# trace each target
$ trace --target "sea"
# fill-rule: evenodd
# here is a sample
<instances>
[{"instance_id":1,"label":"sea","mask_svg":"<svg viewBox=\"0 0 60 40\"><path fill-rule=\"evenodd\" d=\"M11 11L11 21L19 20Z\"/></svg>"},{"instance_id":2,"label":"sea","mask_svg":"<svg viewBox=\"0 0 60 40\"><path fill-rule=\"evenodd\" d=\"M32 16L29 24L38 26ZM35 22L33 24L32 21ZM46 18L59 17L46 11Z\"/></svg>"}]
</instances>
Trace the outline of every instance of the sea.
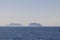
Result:
<instances>
[{"instance_id":1,"label":"sea","mask_svg":"<svg viewBox=\"0 0 60 40\"><path fill-rule=\"evenodd\" d=\"M0 40L60 40L60 27L0 27Z\"/></svg>"}]
</instances>

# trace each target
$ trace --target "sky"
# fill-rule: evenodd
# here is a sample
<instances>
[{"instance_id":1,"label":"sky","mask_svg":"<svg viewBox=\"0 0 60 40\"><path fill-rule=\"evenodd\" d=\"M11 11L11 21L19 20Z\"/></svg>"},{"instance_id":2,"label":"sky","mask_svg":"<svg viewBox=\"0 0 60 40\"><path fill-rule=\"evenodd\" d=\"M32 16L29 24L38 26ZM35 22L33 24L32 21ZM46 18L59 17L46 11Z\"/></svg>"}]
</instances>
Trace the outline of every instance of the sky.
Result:
<instances>
[{"instance_id":1,"label":"sky","mask_svg":"<svg viewBox=\"0 0 60 40\"><path fill-rule=\"evenodd\" d=\"M0 25L5 25L11 23L17 23L26 25L32 22L40 23L41 24L45 26L60 26L60 0L0 0Z\"/></svg>"}]
</instances>

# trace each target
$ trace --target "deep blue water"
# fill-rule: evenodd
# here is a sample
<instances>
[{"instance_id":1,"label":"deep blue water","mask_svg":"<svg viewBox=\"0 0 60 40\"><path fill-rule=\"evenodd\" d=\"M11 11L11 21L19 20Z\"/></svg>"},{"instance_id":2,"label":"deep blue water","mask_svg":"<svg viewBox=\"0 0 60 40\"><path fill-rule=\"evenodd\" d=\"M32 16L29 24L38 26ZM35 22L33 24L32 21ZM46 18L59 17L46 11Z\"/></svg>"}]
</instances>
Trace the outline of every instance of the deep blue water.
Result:
<instances>
[{"instance_id":1,"label":"deep blue water","mask_svg":"<svg viewBox=\"0 0 60 40\"><path fill-rule=\"evenodd\" d=\"M0 27L0 40L60 40L60 27Z\"/></svg>"}]
</instances>

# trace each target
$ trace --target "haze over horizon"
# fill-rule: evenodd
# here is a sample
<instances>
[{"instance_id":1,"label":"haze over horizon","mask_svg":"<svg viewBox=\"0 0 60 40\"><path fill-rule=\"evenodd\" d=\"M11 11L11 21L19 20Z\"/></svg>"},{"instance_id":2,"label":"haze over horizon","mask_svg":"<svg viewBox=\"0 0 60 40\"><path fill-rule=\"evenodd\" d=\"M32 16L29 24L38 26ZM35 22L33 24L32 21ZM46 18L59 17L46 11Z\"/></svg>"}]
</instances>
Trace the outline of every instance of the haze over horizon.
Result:
<instances>
[{"instance_id":1,"label":"haze over horizon","mask_svg":"<svg viewBox=\"0 0 60 40\"><path fill-rule=\"evenodd\" d=\"M45 26L60 26L60 0L0 0L0 25L3 25L11 23L17 23L26 25L32 22L35 22L40 23Z\"/></svg>"}]
</instances>

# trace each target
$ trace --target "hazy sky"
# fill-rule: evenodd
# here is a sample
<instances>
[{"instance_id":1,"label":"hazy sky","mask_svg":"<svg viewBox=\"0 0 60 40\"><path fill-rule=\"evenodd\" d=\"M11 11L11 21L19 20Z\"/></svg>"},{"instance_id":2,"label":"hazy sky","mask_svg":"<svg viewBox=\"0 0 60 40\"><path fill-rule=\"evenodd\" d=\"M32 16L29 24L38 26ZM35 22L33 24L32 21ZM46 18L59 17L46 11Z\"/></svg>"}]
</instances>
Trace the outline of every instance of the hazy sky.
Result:
<instances>
[{"instance_id":1,"label":"hazy sky","mask_svg":"<svg viewBox=\"0 0 60 40\"><path fill-rule=\"evenodd\" d=\"M27 25L28 23L35 22L43 24L41 25L54 26L59 26L60 24L60 0L0 0L0 25L8 24L12 22L15 23L21 23L25 25Z\"/></svg>"}]
</instances>

